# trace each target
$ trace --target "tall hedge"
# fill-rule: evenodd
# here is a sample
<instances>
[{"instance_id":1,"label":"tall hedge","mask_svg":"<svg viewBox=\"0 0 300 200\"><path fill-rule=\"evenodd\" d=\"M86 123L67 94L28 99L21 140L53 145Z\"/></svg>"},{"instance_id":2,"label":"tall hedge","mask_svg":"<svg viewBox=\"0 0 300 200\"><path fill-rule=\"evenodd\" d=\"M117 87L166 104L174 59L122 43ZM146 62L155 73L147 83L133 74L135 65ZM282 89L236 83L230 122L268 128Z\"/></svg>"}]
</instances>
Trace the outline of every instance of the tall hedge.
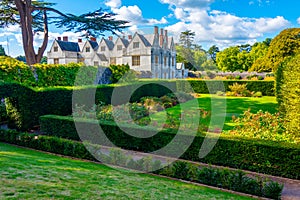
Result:
<instances>
[{"instance_id":1,"label":"tall hedge","mask_svg":"<svg viewBox=\"0 0 300 200\"><path fill-rule=\"evenodd\" d=\"M131 97L129 101L136 101L145 96L155 96L159 97L171 92L168 88L159 84L151 83L147 83L143 86L136 84L117 86L108 85L96 86L72 87L63 87L49 88L35 89L29 88L16 84L11 92L12 96L7 94L6 102L9 119L9 125L11 128L15 128L19 130L26 130L34 126L40 124L38 120L40 116L48 114L63 115L71 115L73 103L90 107L101 102L108 104L112 104L112 95L114 90L117 91L116 97L113 103L116 104L122 104L127 102L126 96L131 93L133 89L138 88ZM177 89L175 83L165 82L166 85L173 90Z\"/></svg>"},{"instance_id":2,"label":"tall hedge","mask_svg":"<svg viewBox=\"0 0 300 200\"><path fill-rule=\"evenodd\" d=\"M217 143L209 154L203 158L199 158L199 151L204 140L204 136L197 135L189 147L181 157L182 158L188 160L226 166L279 176L297 179L300 179L300 150L299 146L262 141L228 138L219 138ZM103 145L110 145L106 138L115 145L122 148L127 149L146 152L152 152L166 146L174 139L176 131L161 131L156 134L153 134L153 129L131 127L128 125L121 128L112 122L101 122L82 119L84 120L76 119L76 127L72 117L56 116L42 116L40 119L41 129L45 134L75 140L80 140L82 135L79 136L76 128L80 127L82 132L79 134L84 134L84 139ZM186 141L189 141L192 136L186 135L177 135L176 143L173 143L172 147L168 153L168 156L173 155L172 152L176 152L183 146ZM137 131L145 135L155 135L147 138L133 137ZM99 124L105 134L101 134L98 130ZM127 133L123 131L125 129Z\"/></svg>"},{"instance_id":3,"label":"tall hedge","mask_svg":"<svg viewBox=\"0 0 300 200\"><path fill-rule=\"evenodd\" d=\"M285 119L285 126L286 130L291 134L295 135L296 137L300 137L300 54L298 54L287 62L283 63L278 69L276 75L277 86L276 89L277 97L281 113Z\"/></svg>"},{"instance_id":4,"label":"tall hedge","mask_svg":"<svg viewBox=\"0 0 300 200\"><path fill-rule=\"evenodd\" d=\"M26 85L35 85L35 79L32 71L29 66L26 65L26 64L15 59L7 56L0 56L0 80L2 80L6 82L15 82L20 83Z\"/></svg>"}]
</instances>

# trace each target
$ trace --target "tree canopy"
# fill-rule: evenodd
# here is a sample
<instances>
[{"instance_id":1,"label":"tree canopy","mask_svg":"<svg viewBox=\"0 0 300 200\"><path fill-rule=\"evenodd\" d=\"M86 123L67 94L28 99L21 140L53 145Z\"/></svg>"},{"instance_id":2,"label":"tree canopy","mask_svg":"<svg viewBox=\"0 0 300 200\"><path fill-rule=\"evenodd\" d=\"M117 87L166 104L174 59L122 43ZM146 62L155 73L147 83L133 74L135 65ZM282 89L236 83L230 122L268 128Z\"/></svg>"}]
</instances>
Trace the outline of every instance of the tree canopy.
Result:
<instances>
[{"instance_id":1,"label":"tree canopy","mask_svg":"<svg viewBox=\"0 0 300 200\"><path fill-rule=\"evenodd\" d=\"M284 62L287 58L288 59L296 54L300 51L300 28L288 28L290 29L286 29L281 32L271 41L270 46L266 55L264 58L263 66L264 64L268 70L271 71L276 72L276 71L280 64Z\"/></svg>"},{"instance_id":2,"label":"tree canopy","mask_svg":"<svg viewBox=\"0 0 300 200\"><path fill-rule=\"evenodd\" d=\"M48 25L49 23L53 23L57 28L66 27L67 31L73 30L76 32L86 31L89 35L95 36L103 34L103 32L108 31L114 34L129 26L125 25L129 22L122 20L116 20L114 13L104 11L100 8L95 11L80 15L68 14L63 13L53 7L55 4L38 0L2 0L0 3L0 29L12 25L20 25L21 29L24 50L27 64L31 65L40 62L47 47L49 34ZM34 37L37 32L43 32L44 36L44 39L36 54L33 44ZM48 17L49 13L55 14L57 17Z\"/></svg>"}]
</instances>

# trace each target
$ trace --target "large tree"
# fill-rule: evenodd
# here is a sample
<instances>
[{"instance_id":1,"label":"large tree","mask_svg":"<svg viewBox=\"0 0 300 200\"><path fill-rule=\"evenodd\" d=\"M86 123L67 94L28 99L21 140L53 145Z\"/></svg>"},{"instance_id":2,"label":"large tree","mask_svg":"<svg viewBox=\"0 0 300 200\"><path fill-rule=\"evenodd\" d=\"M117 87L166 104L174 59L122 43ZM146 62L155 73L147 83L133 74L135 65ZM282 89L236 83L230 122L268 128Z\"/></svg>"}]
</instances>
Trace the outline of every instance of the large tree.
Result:
<instances>
[{"instance_id":1,"label":"large tree","mask_svg":"<svg viewBox=\"0 0 300 200\"><path fill-rule=\"evenodd\" d=\"M262 65L264 65L267 71L271 71L276 72L277 69L281 64L295 55L300 52L300 28L289 28L280 32L270 43L270 45L266 54L263 59Z\"/></svg>"},{"instance_id":2,"label":"large tree","mask_svg":"<svg viewBox=\"0 0 300 200\"><path fill-rule=\"evenodd\" d=\"M181 32L180 36L179 45L181 47L177 47L177 49L179 56L185 64L186 67L191 70L196 70L195 66L194 68L195 63L194 60L194 56L193 51L192 51L194 47L198 48L199 46L193 44L194 36L195 36L195 32L192 32L191 30L188 30Z\"/></svg>"},{"instance_id":3,"label":"large tree","mask_svg":"<svg viewBox=\"0 0 300 200\"><path fill-rule=\"evenodd\" d=\"M47 47L49 34L48 25L49 23L53 23L58 27L66 27L66 31L74 30L77 32L85 31L94 36L103 34L103 32L108 31L112 32L114 34L126 27L127 21L123 20L117 20L114 18L115 14L110 12L106 12L101 9L81 15L67 14L63 13L58 10L53 8L55 4L42 1L43 0L1 0L0 5L0 27L2 28L17 24L20 25L21 29L23 44L27 64L31 65L40 62ZM44 39L41 45L36 53L33 45L34 39L34 35L38 32L43 32L44 35ZM48 17L49 13L55 14L57 17Z\"/></svg>"}]
</instances>

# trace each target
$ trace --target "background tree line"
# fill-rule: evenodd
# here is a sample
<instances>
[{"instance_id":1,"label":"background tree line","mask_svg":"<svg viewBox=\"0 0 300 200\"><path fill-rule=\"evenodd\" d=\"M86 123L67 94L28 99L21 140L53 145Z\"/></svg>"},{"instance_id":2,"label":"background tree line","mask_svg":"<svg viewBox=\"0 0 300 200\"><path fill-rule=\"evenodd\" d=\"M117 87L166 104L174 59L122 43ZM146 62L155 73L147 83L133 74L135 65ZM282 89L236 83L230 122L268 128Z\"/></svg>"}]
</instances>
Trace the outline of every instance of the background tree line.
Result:
<instances>
[{"instance_id":1,"label":"background tree line","mask_svg":"<svg viewBox=\"0 0 300 200\"><path fill-rule=\"evenodd\" d=\"M285 30L284 30L273 39L268 38L261 42L257 42L252 45L248 44L231 46L220 51L216 45L211 46L207 51L202 48L201 45L194 44L193 38L194 40L195 33L189 30L182 32L180 36L180 40L178 44L176 44L177 56L177 62L183 62L188 69L195 71L200 70L200 71L207 70L236 71L245 71L268 72L275 72L279 65L281 63L287 58L296 54L296 53L300 48L300 28L290 28Z\"/></svg>"}]
</instances>

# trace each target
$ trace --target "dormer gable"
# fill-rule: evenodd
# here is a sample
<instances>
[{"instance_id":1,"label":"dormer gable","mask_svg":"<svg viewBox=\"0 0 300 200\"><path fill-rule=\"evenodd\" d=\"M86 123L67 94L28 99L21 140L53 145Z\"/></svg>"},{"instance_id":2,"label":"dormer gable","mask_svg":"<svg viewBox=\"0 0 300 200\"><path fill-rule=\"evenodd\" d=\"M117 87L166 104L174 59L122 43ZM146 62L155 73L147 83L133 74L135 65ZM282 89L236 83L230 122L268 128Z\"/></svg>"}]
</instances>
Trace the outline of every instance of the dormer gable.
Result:
<instances>
[{"instance_id":1,"label":"dormer gable","mask_svg":"<svg viewBox=\"0 0 300 200\"><path fill-rule=\"evenodd\" d=\"M109 39L102 38L100 42L99 43L98 49L97 52L98 52L102 53L100 52L110 51L114 48L114 44L112 40L107 40Z\"/></svg>"},{"instance_id":2,"label":"dormer gable","mask_svg":"<svg viewBox=\"0 0 300 200\"><path fill-rule=\"evenodd\" d=\"M98 43L94 41L87 40L83 46L83 49L82 47L81 52L86 53L94 52L96 51L98 47Z\"/></svg>"}]
</instances>

